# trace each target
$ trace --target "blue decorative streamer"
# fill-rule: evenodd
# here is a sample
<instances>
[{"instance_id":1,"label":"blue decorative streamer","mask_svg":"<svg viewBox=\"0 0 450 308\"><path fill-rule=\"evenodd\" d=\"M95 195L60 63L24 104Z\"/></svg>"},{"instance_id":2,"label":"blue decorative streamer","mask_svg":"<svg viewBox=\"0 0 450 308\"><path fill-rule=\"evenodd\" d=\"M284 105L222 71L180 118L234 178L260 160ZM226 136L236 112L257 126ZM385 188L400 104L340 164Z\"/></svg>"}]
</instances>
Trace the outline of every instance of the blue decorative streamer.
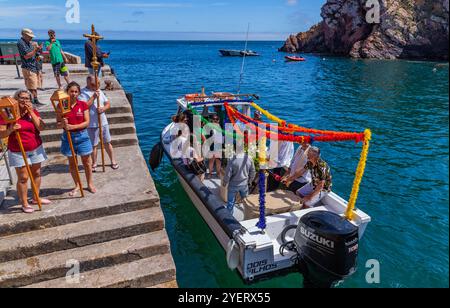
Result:
<instances>
[{"instance_id":1,"label":"blue decorative streamer","mask_svg":"<svg viewBox=\"0 0 450 308\"><path fill-rule=\"evenodd\" d=\"M266 230L266 216L265 218L266 213L265 209L266 203L266 199L265 201L266 195L266 188L265 186L266 178L264 170L260 170L259 179L259 204L260 216L259 221L256 226L262 230Z\"/></svg>"}]
</instances>

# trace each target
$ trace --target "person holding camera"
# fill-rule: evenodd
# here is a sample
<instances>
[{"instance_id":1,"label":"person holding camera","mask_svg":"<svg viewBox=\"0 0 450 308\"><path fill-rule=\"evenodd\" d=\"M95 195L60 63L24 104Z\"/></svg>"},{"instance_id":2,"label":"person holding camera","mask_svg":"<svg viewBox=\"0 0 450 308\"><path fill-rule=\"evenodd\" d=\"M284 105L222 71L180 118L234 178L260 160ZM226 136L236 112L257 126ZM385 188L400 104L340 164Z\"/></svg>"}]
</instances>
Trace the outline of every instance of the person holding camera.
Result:
<instances>
[{"instance_id":1,"label":"person holding camera","mask_svg":"<svg viewBox=\"0 0 450 308\"><path fill-rule=\"evenodd\" d=\"M30 91L33 97L33 104L39 106L46 105L39 102L38 98L38 94L37 90L39 86L39 65L37 59L37 54L41 52L43 48L43 45L34 45L32 41L35 37L34 32L30 29L24 28L21 33L22 35L21 39L18 40L17 45L19 52L21 60L22 73L24 77L25 83L26 88Z\"/></svg>"}]
</instances>

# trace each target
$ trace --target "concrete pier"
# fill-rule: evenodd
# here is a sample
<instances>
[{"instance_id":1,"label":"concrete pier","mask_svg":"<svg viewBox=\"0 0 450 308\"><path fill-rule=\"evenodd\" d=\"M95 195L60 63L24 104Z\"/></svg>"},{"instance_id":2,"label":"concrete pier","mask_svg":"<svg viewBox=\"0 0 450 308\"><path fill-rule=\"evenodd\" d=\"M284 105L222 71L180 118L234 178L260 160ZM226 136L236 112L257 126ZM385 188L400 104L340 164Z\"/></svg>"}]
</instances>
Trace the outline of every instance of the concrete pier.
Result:
<instances>
[{"instance_id":1,"label":"concrete pier","mask_svg":"<svg viewBox=\"0 0 450 308\"><path fill-rule=\"evenodd\" d=\"M0 203L0 287L21 287L40 288L47 287L70 288L136 287L176 287L176 271L165 226L164 217L160 207L159 197L139 146L131 106L123 89L108 67L104 71L105 75L102 79L102 90L106 78L114 83L114 90L105 92L110 99L112 107L107 114L120 169L113 170L106 154L106 173L101 172L101 166L94 175L94 183L99 191L94 195L85 190L85 198L72 198L67 195L74 186L68 170L67 161L59 152L62 130L56 128L56 119L49 98L57 88L50 65L44 64L44 90L39 92L39 100L48 105L38 109L48 128L41 135L49 158L42 170L43 174L41 196L53 200L53 205L43 206L43 211L28 215L21 212L14 185L10 186L3 159L0 164ZM24 88L24 81L16 78L16 66L0 65L0 96L11 95L19 88ZM84 86L88 71L81 65L67 65L72 73L71 79ZM85 176L81 169L81 178L86 188Z\"/></svg>"}]
</instances>

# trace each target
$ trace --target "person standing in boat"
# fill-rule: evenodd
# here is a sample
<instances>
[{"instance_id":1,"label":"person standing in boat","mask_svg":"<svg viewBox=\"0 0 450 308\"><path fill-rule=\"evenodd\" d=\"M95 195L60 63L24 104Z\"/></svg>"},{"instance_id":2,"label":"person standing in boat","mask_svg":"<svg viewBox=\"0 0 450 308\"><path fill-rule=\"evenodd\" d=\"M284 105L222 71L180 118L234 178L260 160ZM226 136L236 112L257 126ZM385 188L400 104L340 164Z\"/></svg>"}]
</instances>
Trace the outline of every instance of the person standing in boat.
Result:
<instances>
[{"instance_id":1,"label":"person standing in boat","mask_svg":"<svg viewBox=\"0 0 450 308\"><path fill-rule=\"evenodd\" d=\"M221 131L220 123L220 119L218 115L213 115L211 121L212 123L210 124L211 134L208 139L211 138L213 143L211 145L210 149L209 168L209 172L208 179L212 178L212 175L215 165L217 177L220 178L222 171L222 165L221 163L222 153L223 135Z\"/></svg>"},{"instance_id":2,"label":"person standing in boat","mask_svg":"<svg viewBox=\"0 0 450 308\"><path fill-rule=\"evenodd\" d=\"M289 190L295 193L301 188L307 184L311 182L311 175L309 171L303 173L303 169L304 169L308 161L308 151L310 147L310 143L304 142L298 148L294 155L294 156L286 174L283 176L282 182L286 185Z\"/></svg>"},{"instance_id":3,"label":"person standing in boat","mask_svg":"<svg viewBox=\"0 0 450 308\"><path fill-rule=\"evenodd\" d=\"M70 133L72 138L75 155L79 155L81 156L86 176L88 186L88 190L92 193L96 193L96 189L93 183L92 166L92 162L91 155L93 151L92 145L87 130L90 120L89 106L85 102L78 100L81 90L79 84L75 82L72 82L67 86L66 91L70 97L71 111L64 119L58 112L57 117L57 127L65 130L62 135L61 140L61 153L69 159L69 169L75 184L75 188L68 194L73 198L79 191L76 172L77 164L76 159L72 155L71 149L68 140L67 133Z\"/></svg>"},{"instance_id":4,"label":"person standing in boat","mask_svg":"<svg viewBox=\"0 0 450 308\"><path fill-rule=\"evenodd\" d=\"M322 160L321 156L320 149L313 146L309 148L308 155L308 161L305 166L300 175L302 175L308 171L311 173L311 182L301 188L297 191L297 195L301 196L303 205L307 207L313 207L317 205L331 190L332 186L332 178L330 168L326 162Z\"/></svg>"},{"instance_id":5,"label":"person standing in boat","mask_svg":"<svg viewBox=\"0 0 450 308\"><path fill-rule=\"evenodd\" d=\"M243 152L236 155L228 162L227 166L222 183L222 186L227 187L228 185L227 204L227 209L233 214L236 196L239 192L241 198L246 198L249 194L249 184L252 183L256 175L256 172L253 160L248 154Z\"/></svg>"},{"instance_id":6,"label":"person standing in boat","mask_svg":"<svg viewBox=\"0 0 450 308\"><path fill-rule=\"evenodd\" d=\"M100 113L102 127L103 141L105 145L105 149L110 159L112 169L116 170L120 167L116 160L111 138L109 125L105 112L111 108L110 102L102 90L96 90L98 86L95 81L95 76L89 75L86 80L86 87L82 89L79 99L86 102L90 109L90 121L88 129L88 133L93 147L93 151L92 156L93 164L92 168L95 173L97 166L98 147L100 139L98 116ZM97 99L100 98L100 107L97 107Z\"/></svg>"}]
</instances>

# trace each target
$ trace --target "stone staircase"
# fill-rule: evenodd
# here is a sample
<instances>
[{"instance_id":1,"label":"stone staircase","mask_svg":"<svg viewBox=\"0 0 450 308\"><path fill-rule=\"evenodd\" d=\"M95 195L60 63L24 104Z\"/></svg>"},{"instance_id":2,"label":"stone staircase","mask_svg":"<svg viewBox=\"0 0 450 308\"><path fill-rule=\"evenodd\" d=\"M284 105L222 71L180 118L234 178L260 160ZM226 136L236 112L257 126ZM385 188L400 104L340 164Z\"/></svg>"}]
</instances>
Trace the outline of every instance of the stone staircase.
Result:
<instances>
[{"instance_id":1,"label":"stone staircase","mask_svg":"<svg viewBox=\"0 0 450 308\"><path fill-rule=\"evenodd\" d=\"M59 154L61 130L56 128L54 113L48 106L39 111L47 126L47 130L41 133L49 159L42 168L42 179L41 196L53 200L51 205L43 206L43 210L30 215L22 214L14 189L10 191L0 207L0 288L24 287L31 288L105 288L114 287L129 288L153 287L158 288L177 287L175 265L172 257L159 197L139 146L131 107L125 96L125 92L121 89L107 93L113 106L108 115L113 142L120 169L114 170L107 165L106 172L98 172L94 174L94 182L98 191L94 195L85 190L85 198L71 197L68 194L74 185L68 170L66 158ZM81 168L80 175L85 187L85 175ZM80 74L85 72L80 66ZM80 80L86 76L77 76Z\"/></svg>"},{"instance_id":2,"label":"stone staircase","mask_svg":"<svg viewBox=\"0 0 450 308\"><path fill-rule=\"evenodd\" d=\"M138 144L138 140L136 134L136 129L134 123L134 119L130 106L129 108L121 107L113 107L108 111L107 116L111 134L114 137L112 141L113 146L120 147L134 145ZM62 129L56 129L56 123L55 112L50 111L40 113L42 118L46 124L46 130L41 133L41 135L47 154L58 153L60 150Z\"/></svg>"}]
</instances>

